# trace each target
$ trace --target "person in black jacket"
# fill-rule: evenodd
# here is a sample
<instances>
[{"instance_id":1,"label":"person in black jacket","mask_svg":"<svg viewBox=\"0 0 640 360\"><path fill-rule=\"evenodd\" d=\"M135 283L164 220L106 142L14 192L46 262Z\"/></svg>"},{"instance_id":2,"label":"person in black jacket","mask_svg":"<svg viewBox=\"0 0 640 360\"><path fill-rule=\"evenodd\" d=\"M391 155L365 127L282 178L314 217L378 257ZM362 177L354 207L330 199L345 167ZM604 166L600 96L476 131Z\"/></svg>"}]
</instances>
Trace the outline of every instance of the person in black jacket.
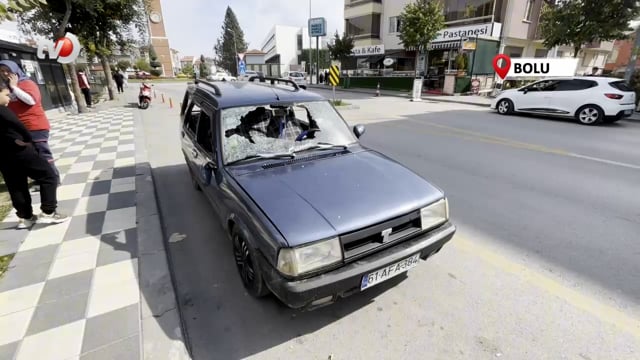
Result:
<instances>
[{"instance_id":1,"label":"person in black jacket","mask_svg":"<svg viewBox=\"0 0 640 360\"><path fill-rule=\"evenodd\" d=\"M10 100L8 89L4 88L0 91L0 171L10 194L11 200L19 219L18 228L23 229L32 227L36 222L48 224L65 222L69 217L56 211L57 207L57 189L58 181L56 173L47 161L39 155L33 144L30 132L7 106ZM28 177L34 180L40 185L41 207L42 213L38 218L33 214L32 201L28 185Z\"/></svg>"}]
</instances>

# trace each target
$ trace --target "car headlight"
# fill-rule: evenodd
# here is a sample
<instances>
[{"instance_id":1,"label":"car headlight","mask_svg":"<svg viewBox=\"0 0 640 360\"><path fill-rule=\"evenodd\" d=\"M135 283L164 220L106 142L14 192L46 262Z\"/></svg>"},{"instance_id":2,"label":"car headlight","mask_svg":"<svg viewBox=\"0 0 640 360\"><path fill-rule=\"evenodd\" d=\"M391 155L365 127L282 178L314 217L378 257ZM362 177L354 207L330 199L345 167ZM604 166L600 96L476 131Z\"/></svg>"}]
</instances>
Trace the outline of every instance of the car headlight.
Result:
<instances>
[{"instance_id":1,"label":"car headlight","mask_svg":"<svg viewBox=\"0 0 640 360\"><path fill-rule=\"evenodd\" d=\"M421 226L422 230L427 230L433 228L442 224L449 219L449 215L448 202L446 198L444 198L434 203L425 207L420 210L421 222Z\"/></svg>"},{"instance_id":2,"label":"car headlight","mask_svg":"<svg viewBox=\"0 0 640 360\"><path fill-rule=\"evenodd\" d=\"M279 251L277 267L281 273L292 276L297 276L303 274L328 266L335 264L343 260L342 248L338 237L322 241L309 245L293 248L284 248Z\"/></svg>"}]
</instances>

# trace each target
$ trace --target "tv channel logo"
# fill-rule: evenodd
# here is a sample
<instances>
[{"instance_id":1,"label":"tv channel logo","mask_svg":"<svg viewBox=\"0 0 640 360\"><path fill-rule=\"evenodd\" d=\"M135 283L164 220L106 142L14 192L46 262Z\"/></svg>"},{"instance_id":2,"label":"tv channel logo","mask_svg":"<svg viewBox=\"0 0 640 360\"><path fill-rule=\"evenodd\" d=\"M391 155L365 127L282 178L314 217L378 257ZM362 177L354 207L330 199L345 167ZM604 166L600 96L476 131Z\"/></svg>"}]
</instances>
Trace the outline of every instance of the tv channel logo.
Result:
<instances>
[{"instance_id":1,"label":"tv channel logo","mask_svg":"<svg viewBox=\"0 0 640 360\"><path fill-rule=\"evenodd\" d=\"M79 55L81 50L81 46L77 36L71 33L66 33L65 36L58 39L54 42L46 39L40 39L37 43L37 57L40 59L45 59L48 55L50 59L57 59L58 62L64 64L68 64L76 60Z\"/></svg>"},{"instance_id":2,"label":"tv channel logo","mask_svg":"<svg viewBox=\"0 0 640 360\"><path fill-rule=\"evenodd\" d=\"M497 54L493 60L493 66L495 71L502 80L509 78L553 77L568 77L575 76L578 63L578 59L574 58L512 58L504 54Z\"/></svg>"}]
</instances>

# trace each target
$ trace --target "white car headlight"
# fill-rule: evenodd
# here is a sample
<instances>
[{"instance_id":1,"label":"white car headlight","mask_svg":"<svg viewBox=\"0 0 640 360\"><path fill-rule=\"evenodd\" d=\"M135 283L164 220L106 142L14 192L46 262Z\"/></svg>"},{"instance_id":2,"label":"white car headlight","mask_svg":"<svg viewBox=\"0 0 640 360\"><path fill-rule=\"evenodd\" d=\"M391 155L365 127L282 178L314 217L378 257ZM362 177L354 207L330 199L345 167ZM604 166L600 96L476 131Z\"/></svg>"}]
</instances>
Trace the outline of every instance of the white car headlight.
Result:
<instances>
[{"instance_id":1,"label":"white car headlight","mask_svg":"<svg viewBox=\"0 0 640 360\"><path fill-rule=\"evenodd\" d=\"M338 237L322 241L309 245L293 248L284 248L279 251L277 267L281 273L292 276L297 276L306 273L328 266L335 264L343 260L342 248Z\"/></svg>"},{"instance_id":2,"label":"white car headlight","mask_svg":"<svg viewBox=\"0 0 640 360\"><path fill-rule=\"evenodd\" d=\"M422 230L427 230L433 228L442 224L449 219L449 215L448 202L446 198L444 198L420 210L421 222L421 226Z\"/></svg>"}]
</instances>

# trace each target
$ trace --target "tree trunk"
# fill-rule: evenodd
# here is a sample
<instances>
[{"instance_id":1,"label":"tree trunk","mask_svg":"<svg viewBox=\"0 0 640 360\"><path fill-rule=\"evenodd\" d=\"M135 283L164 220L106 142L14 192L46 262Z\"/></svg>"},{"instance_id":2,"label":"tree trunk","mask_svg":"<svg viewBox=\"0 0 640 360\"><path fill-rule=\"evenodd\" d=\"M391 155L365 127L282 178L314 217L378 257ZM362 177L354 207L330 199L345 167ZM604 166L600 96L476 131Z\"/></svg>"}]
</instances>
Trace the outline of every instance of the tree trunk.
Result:
<instances>
[{"instance_id":1,"label":"tree trunk","mask_svg":"<svg viewBox=\"0 0 640 360\"><path fill-rule=\"evenodd\" d=\"M78 80L77 75L76 65L73 61L72 63L67 64L68 72L71 80L72 88L73 93L75 98L79 113L83 113L87 112L87 105L83 94L80 89Z\"/></svg>"},{"instance_id":2,"label":"tree trunk","mask_svg":"<svg viewBox=\"0 0 640 360\"><path fill-rule=\"evenodd\" d=\"M104 55L99 55L100 59L106 79L106 81L108 92L109 100L113 100L115 99L114 90L114 83L109 62L106 56Z\"/></svg>"},{"instance_id":3,"label":"tree trunk","mask_svg":"<svg viewBox=\"0 0 640 360\"><path fill-rule=\"evenodd\" d=\"M415 78L418 78L419 76L419 70L418 65L419 67L419 60L420 52L417 48L415 51L416 52L415 61Z\"/></svg>"},{"instance_id":4,"label":"tree trunk","mask_svg":"<svg viewBox=\"0 0 640 360\"><path fill-rule=\"evenodd\" d=\"M424 77L427 78L428 76L428 50L425 50L424 54L425 58L424 65Z\"/></svg>"},{"instance_id":5,"label":"tree trunk","mask_svg":"<svg viewBox=\"0 0 640 360\"><path fill-rule=\"evenodd\" d=\"M581 46L574 46L574 56L572 57L577 58L578 56L578 54L581 48Z\"/></svg>"},{"instance_id":6,"label":"tree trunk","mask_svg":"<svg viewBox=\"0 0 640 360\"><path fill-rule=\"evenodd\" d=\"M71 82L72 86L72 90L76 101L79 113L83 113L87 112L87 105L83 95L80 89L77 77L77 73L76 69L75 62L70 62L72 63L67 64L67 67ZM66 32L66 28L71 15L72 7L71 0L65 0L66 9L65 14L61 23L57 31L54 35L56 39L64 36Z\"/></svg>"}]
</instances>

